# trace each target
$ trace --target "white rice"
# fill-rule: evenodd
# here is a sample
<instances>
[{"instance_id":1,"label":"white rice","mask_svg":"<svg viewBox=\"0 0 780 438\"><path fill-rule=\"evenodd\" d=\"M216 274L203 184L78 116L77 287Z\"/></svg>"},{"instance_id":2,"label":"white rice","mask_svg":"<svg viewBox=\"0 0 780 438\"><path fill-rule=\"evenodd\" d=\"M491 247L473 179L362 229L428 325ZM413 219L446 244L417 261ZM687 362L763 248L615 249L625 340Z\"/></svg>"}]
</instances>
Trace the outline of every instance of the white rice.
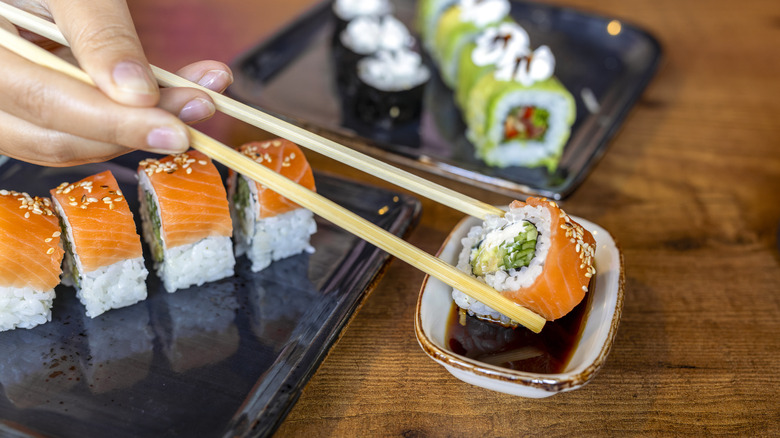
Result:
<instances>
[{"instance_id":1,"label":"white rice","mask_svg":"<svg viewBox=\"0 0 780 438\"><path fill-rule=\"evenodd\" d=\"M11 287L0 287L0 331L12 330L16 328L30 328L51 321L51 308L55 294L54 289L43 291L38 291L28 287L19 288Z\"/></svg>"},{"instance_id":2,"label":"white rice","mask_svg":"<svg viewBox=\"0 0 780 438\"><path fill-rule=\"evenodd\" d=\"M473 276L470 260L473 247L482 240L491 231L496 230L507 224L518 222L523 220L533 223L538 232L537 241L534 257L527 267L522 267L518 270L499 271L477 278L500 292L516 290L522 287L529 287L543 271L546 257L551 245L551 220L549 210L544 208L526 205L520 208L513 208L503 217L489 216L482 226L474 226L462 240L463 247L458 259L457 268L466 273ZM469 314L508 325L513 325L511 320L488 306L474 299L457 289L453 289L452 296L456 304L461 308L467 310Z\"/></svg>"},{"instance_id":3,"label":"white rice","mask_svg":"<svg viewBox=\"0 0 780 438\"><path fill-rule=\"evenodd\" d=\"M77 290L77 296L86 308L86 315L93 318L109 310L129 306L147 298L147 291L145 282L148 272L145 267L143 257L123 260L111 265L105 266L90 272L82 273L80 280L80 286Z\"/></svg>"},{"instance_id":4,"label":"white rice","mask_svg":"<svg viewBox=\"0 0 780 438\"><path fill-rule=\"evenodd\" d=\"M74 238L69 221L57 199L53 197L53 204L60 219L65 226L65 237L70 244L72 252L66 250L62 276L63 284L76 287L77 291L77 296L86 309L86 315L93 318L108 310L128 306L143 300L147 298L146 280L148 272L144 265L143 257L123 260L110 265L104 266L89 272L85 272L74 243ZM73 281L73 271L74 267L79 274L79 284L75 285Z\"/></svg>"},{"instance_id":5,"label":"white rice","mask_svg":"<svg viewBox=\"0 0 780 438\"><path fill-rule=\"evenodd\" d=\"M520 90L506 94L501 97L494 110L494 120L504 121L512 110L521 107L534 107L546 109L549 114L547 129L542 140L529 140L523 141L515 140L504 142L504 123L494 123L490 126L486 136L488 145L497 145L496 147L488 148L477 147L477 154L489 164L500 166L533 166L544 160L561 155L564 146L570 134L570 127L568 120L572 111L570 100L563 95L558 93L540 90ZM476 145L480 145L481 141L476 134L468 130L467 137Z\"/></svg>"},{"instance_id":6,"label":"white rice","mask_svg":"<svg viewBox=\"0 0 780 438\"><path fill-rule=\"evenodd\" d=\"M312 212L304 208L299 208L274 217L264 218L258 218L257 189L255 182L241 175L246 181L250 191L250 201L244 210L242 222L233 202L233 198L237 185L235 178L231 179L229 186L229 196L233 226L236 243L236 256L246 254L252 264L251 268L253 272L259 272L275 261L304 252L313 253L314 249L310 244L310 236L316 232L316 223Z\"/></svg>"},{"instance_id":7,"label":"white rice","mask_svg":"<svg viewBox=\"0 0 780 438\"><path fill-rule=\"evenodd\" d=\"M171 293L177 290L217 280L234 275L235 258L233 253L232 242L230 236L210 236L190 244L168 248L165 242L164 231L160 229L160 237L163 248L163 258L162 263L155 261L154 267L167 292ZM161 211L155 191L146 173L142 170L139 174L139 195L143 237L154 253L156 239L145 193L150 192L155 203L158 214Z\"/></svg>"}]
</instances>

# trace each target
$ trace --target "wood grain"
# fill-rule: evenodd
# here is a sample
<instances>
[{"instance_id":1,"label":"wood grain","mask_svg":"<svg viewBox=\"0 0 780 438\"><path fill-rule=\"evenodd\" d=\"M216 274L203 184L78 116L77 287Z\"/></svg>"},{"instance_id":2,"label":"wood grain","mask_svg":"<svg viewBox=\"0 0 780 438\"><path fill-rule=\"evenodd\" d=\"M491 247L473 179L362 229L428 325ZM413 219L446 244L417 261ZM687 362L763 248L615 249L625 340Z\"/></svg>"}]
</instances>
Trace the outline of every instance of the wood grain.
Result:
<instances>
[{"instance_id":1,"label":"wood grain","mask_svg":"<svg viewBox=\"0 0 780 438\"><path fill-rule=\"evenodd\" d=\"M625 20L648 29L662 42L666 55L661 69L609 147L606 155L578 191L562 204L569 213L597 222L617 238L625 255L627 282L623 318L614 348L598 376L585 388L539 401L495 393L460 382L427 357L418 346L413 331L413 311L423 274L396 260L327 357L279 429L276 436L442 436L701 435L780 436L780 259L776 237L780 220L780 49L780 3L773 1L569 0L565 4ZM312 1L136 0L130 6L151 62L170 70L195 60L210 58L227 62L304 11ZM408 241L429 252L435 252L462 214L424 200L423 216ZM268 135L219 116L205 127L207 133L231 145ZM383 182L312 153L313 166L386 187ZM488 203L508 203L506 197L432 178Z\"/></svg>"}]
</instances>

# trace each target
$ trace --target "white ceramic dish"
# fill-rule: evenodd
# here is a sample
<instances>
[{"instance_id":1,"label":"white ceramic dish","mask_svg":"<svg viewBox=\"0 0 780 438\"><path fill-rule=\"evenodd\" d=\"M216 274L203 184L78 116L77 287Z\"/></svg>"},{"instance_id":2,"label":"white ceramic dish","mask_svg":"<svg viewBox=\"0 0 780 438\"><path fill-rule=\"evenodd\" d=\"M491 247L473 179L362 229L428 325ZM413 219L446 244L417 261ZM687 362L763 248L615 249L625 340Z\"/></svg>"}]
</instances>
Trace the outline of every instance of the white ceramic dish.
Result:
<instances>
[{"instance_id":1,"label":"white ceramic dish","mask_svg":"<svg viewBox=\"0 0 780 438\"><path fill-rule=\"evenodd\" d=\"M447 323L452 303L451 288L437 279L428 276L424 279L416 307L415 330L419 344L428 355L460 380L484 388L514 395L532 398L543 398L561 392L577 389L590 381L604 363L613 343L620 320L624 295L624 272L622 254L613 238L605 229L584 219L573 217L581 225L592 232L597 242L595 288L585 316L583 331L563 372L558 374L540 374L513 370L488 364L456 354L449 350L445 341ZM448 237L438 255L444 261L454 265L461 247L461 240L472 226L481 224L478 218L466 218L459 223Z\"/></svg>"}]
</instances>

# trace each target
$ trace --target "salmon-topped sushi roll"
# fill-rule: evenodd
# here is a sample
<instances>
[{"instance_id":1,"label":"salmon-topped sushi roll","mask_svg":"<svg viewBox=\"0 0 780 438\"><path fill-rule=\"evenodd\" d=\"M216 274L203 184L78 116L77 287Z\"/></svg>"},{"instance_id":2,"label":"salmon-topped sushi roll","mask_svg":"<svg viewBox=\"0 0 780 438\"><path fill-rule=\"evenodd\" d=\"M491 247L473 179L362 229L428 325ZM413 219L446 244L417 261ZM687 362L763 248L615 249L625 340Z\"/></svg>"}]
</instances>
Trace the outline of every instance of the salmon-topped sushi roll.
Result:
<instances>
[{"instance_id":1,"label":"salmon-topped sushi roll","mask_svg":"<svg viewBox=\"0 0 780 438\"><path fill-rule=\"evenodd\" d=\"M457 267L464 272L479 278L511 300L535 312L550 321L560 318L572 310L585 296L591 279L596 273L594 264L595 240L590 232L574 221L552 201L531 197L525 202L513 201L504 217L489 217L482 226L473 227L464 239ZM508 318L458 290L453 290L453 299L459 307L478 317L507 325L514 325Z\"/></svg>"},{"instance_id":2,"label":"salmon-topped sushi roll","mask_svg":"<svg viewBox=\"0 0 780 438\"><path fill-rule=\"evenodd\" d=\"M32 197L26 193L4 190L0 190L0 279L0 331L10 330L16 328L31 328L51 320L51 306L55 296L54 287L60 283L61 264L63 253L60 244L60 228L56 217L51 210L51 201L47 198Z\"/></svg>"},{"instance_id":3,"label":"salmon-topped sushi roll","mask_svg":"<svg viewBox=\"0 0 780 438\"><path fill-rule=\"evenodd\" d=\"M235 262L231 240L232 226L226 192L219 173L210 158L198 151L193 150L159 159L144 159L138 167L140 208L144 239L151 250L156 271L168 292L221 279L233 275Z\"/></svg>"},{"instance_id":4,"label":"salmon-topped sushi roll","mask_svg":"<svg viewBox=\"0 0 780 438\"><path fill-rule=\"evenodd\" d=\"M78 297L86 309L86 315L93 318L108 310L128 306L145 299L147 295L146 280L148 273L144 265L141 244L129 206L111 171L105 171L74 183L63 183L51 192L55 210L60 218L65 255L63 283L76 287Z\"/></svg>"},{"instance_id":5,"label":"salmon-topped sushi roll","mask_svg":"<svg viewBox=\"0 0 780 438\"><path fill-rule=\"evenodd\" d=\"M236 254L240 256L246 253L252 264L252 270L257 272L270 265L272 261L278 260L298 254L304 251L313 252L310 242L310 236L317 231L312 212L300 206L248 177L231 172L228 181L236 244ZM284 139L275 139L261 142L252 142L242 145L239 150L243 154L312 191L316 190L312 170L302 151L296 144Z\"/></svg>"}]
</instances>

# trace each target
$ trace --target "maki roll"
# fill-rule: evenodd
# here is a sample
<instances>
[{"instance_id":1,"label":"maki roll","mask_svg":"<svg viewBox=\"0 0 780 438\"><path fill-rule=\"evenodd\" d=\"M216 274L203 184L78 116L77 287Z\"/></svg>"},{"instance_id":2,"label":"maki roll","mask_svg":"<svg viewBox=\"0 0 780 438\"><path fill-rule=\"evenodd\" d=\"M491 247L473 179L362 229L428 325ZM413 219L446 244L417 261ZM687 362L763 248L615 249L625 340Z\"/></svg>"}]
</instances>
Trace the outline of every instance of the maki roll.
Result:
<instances>
[{"instance_id":1,"label":"maki roll","mask_svg":"<svg viewBox=\"0 0 780 438\"><path fill-rule=\"evenodd\" d=\"M385 127L391 127L396 124L416 119L421 113L424 86L431 76L429 70L422 62L421 56L416 52L409 50L396 50L394 51L382 51L371 57L365 58L358 63L358 75L359 81L355 96L354 109L357 117L363 121Z\"/></svg>"},{"instance_id":2,"label":"maki roll","mask_svg":"<svg viewBox=\"0 0 780 438\"><path fill-rule=\"evenodd\" d=\"M493 74L485 74L473 85L465 111L468 138L475 147L476 155L490 165L501 167L514 166L536 167L544 166L551 172L556 169L576 115L576 105L572 95L553 74L555 59L547 46L541 46L532 53L528 50L520 50L512 56L502 59Z\"/></svg>"},{"instance_id":3,"label":"maki roll","mask_svg":"<svg viewBox=\"0 0 780 438\"><path fill-rule=\"evenodd\" d=\"M31 328L51 320L51 307L55 296L54 287L60 283L61 263L64 254L59 242L61 233L57 218L53 213L51 201L47 198L32 197L27 193L4 190L0 190L0 233L3 237L0 241L0 332L17 328Z\"/></svg>"},{"instance_id":4,"label":"maki roll","mask_svg":"<svg viewBox=\"0 0 780 438\"><path fill-rule=\"evenodd\" d=\"M86 309L86 315L93 318L108 310L128 306L147 298L147 290L145 282L148 272L145 268L141 244L129 206L111 171L105 171L74 183L63 183L51 191L53 205L60 219L65 256L62 283L76 287L77 296Z\"/></svg>"},{"instance_id":5,"label":"maki roll","mask_svg":"<svg viewBox=\"0 0 780 438\"><path fill-rule=\"evenodd\" d=\"M310 236L317 230L312 212L298 205L250 178L231 171L228 180L237 256L246 254L252 263L251 269L255 272L261 271L275 261L298 254L304 251L313 252L314 248L309 244ZM316 190L312 170L301 149L293 143L284 139L275 139L261 142L251 142L243 145L238 149L244 155L312 191Z\"/></svg>"},{"instance_id":6,"label":"maki roll","mask_svg":"<svg viewBox=\"0 0 780 438\"><path fill-rule=\"evenodd\" d=\"M185 153L165 157L161 159L146 159L140 162L138 170L140 209L144 238L151 251L156 271L168 292L221 279L233 275L235 262L231 241L232 227L226 194L220 175L210 158L200 152L192 150Z\"/></svg>"},{"instance_id":7,"label":"maki roll","mask_svg":"<svg viewBox=\"0 0 780 438\"><path fill-rule=\"evenodd\" d=\"M434 39L439 20L444 11L457 4L459 0L419 0L417 8L417 28L423 47L431 53L434 47Z\"/></svg>"},{"instance_id":8,"label":"maki roll","mask_svg":"<svg viewBox=\"0 0 780 438\"><path fill-rule=\"evenodd\" d=\"M530 41L527 32L520 26L513 22L503 22L497 26L492 26L483 30L474 42L469 43L461 52L458 67L458 75L455 87L456 102L463 110L469 106L469 95L475 83L486 74L495 72L498 64L512 59L516 53L529 47Z\"/></svg>"},{"instance_id":9,"label":"maki roll","mask_svg":"<svg viewBox=\"0 0 780 438\"><path fill-rule=\"evenodd\" d=\"M454 88L457 82L460 54L469 43L473 42L484 29L489 26L494 26L508 19L510 8L509 0L461 0L458 4L446 10L442 15L437 26L432 54L439 66L440 73L443 80L450 88Z\"/></svg>"},{"instance_id":10,"label":"maki roll","mask_svg":"<svg viewBox=\"0 0 780 438\"><path fill-rule=\"evenodd\" d=\"M490 216L482 226L473 227L462 241L463 247L458 260L458 269L483 281L511 300L537 313L549 321L556 320L571 311L585 296L591 279L595 274L594 258L595 252L595 240L590 232L574 221L552 201L530 197L526 202L514 201L509 207L509 211L502 217ZM506 325L514 325L510 319L454 288L452 295L455 302L460 308L479 318Z\"/></svg>"},{"instance_id":11,"label":"maki roll","mask_svg":"<svg viewBox=\"0 0 780 438\"><path fill-rule=\"evenodd\" d=\"M334 0L332 10L336 20L335 33L337 35L352 21L361 17L374 17L386 15L392 13L393 8L389 0Z\"/></svg>"},{"instance_id":12,"label":"maki roll","mask_svg":"<svg viewBox=\"0 0 780 438\"><path fill-rule=\"evenodd\" d=\"M404 24L390 14L383 16L365 16L357 18L350 22L340 34L338 42L334 47L334 59L336 67L336 78L338 84L345 93L350 94L355 90L357 75L357 65L360 60L381 51L410 49L415 41Z\"/></svg>"}]
</instances>

